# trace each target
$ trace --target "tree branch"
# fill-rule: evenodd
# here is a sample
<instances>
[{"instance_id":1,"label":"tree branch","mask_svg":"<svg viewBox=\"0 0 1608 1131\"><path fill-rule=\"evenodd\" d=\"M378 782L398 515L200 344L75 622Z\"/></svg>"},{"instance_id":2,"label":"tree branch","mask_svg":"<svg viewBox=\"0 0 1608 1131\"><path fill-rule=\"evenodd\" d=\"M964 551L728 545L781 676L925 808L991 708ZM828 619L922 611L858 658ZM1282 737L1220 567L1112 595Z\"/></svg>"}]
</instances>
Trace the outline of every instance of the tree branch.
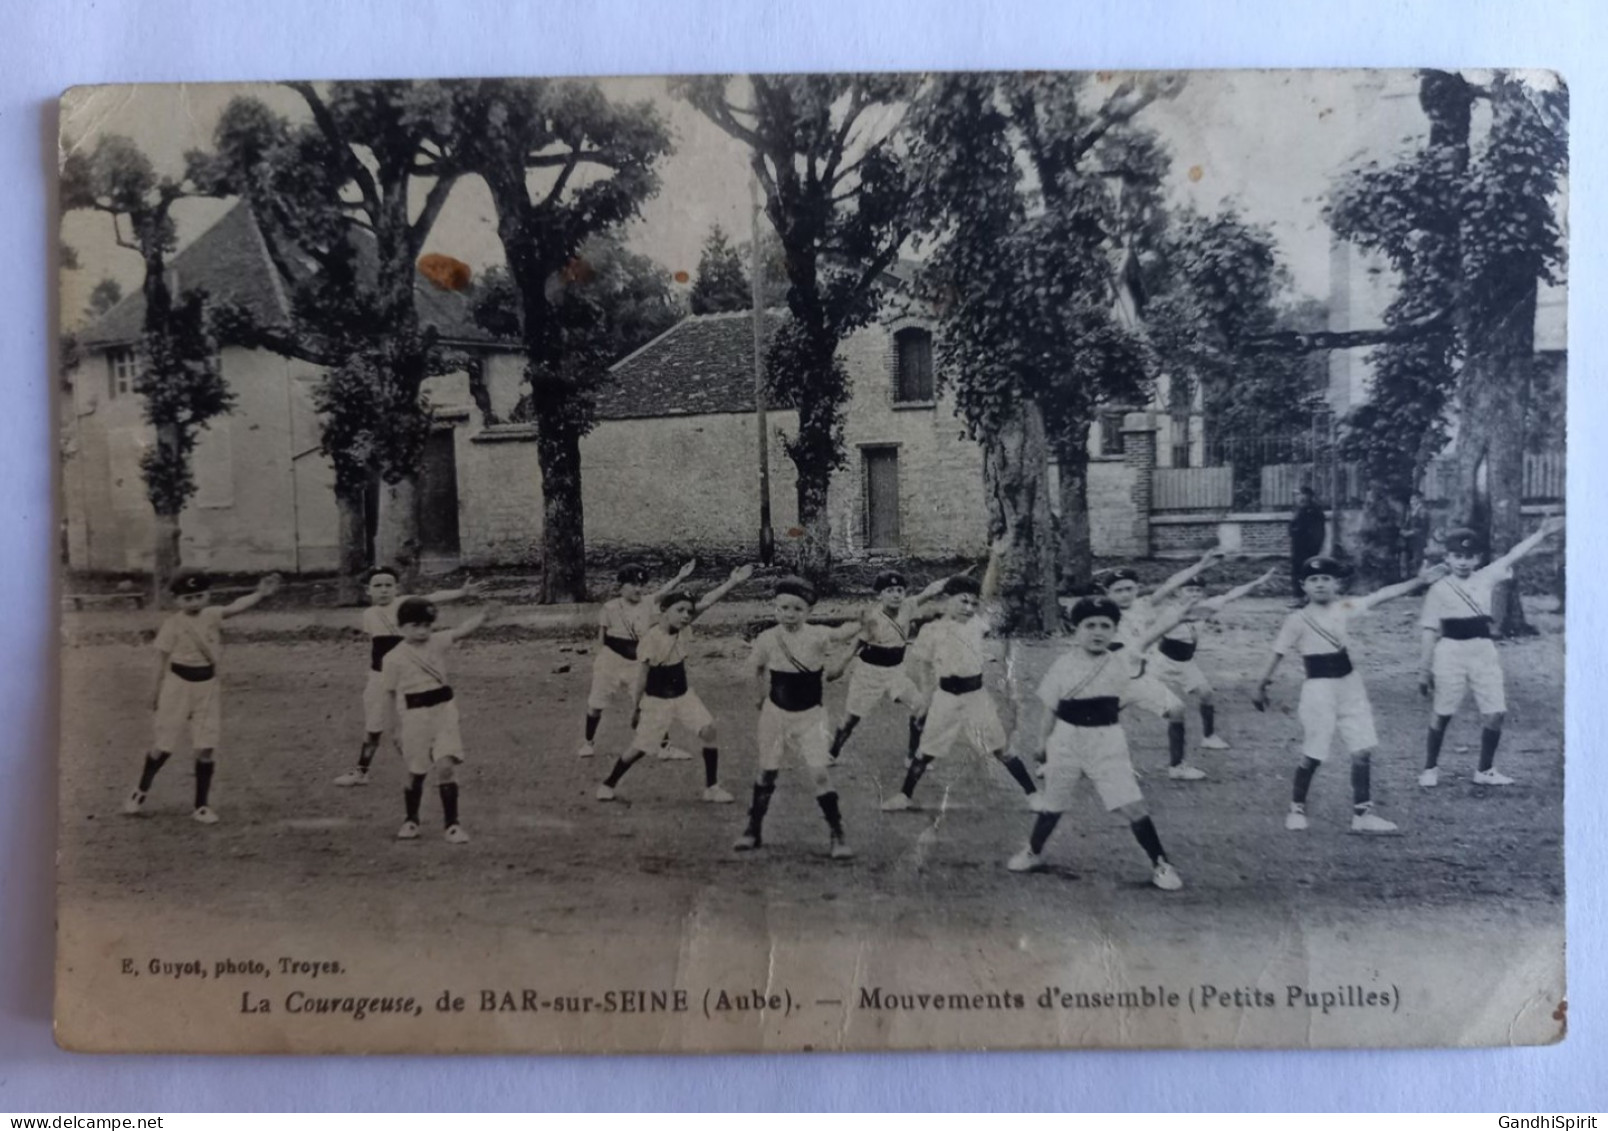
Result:
<instances>
[{"instance_id":1,"label":"tree branch","mask_svg":"<svg viewBox=\"0 0 1608 1131\"><path fill-rule=\"evenodd\" d=\"M1084 155L1111 129L1130 120L1158 98L1175 92L1175 81L1164 78L1145 82L1136 89L1131 82L1122 84L1098 111L1095 122L1075 143L1072 154L1073 161Z\"/></svg>"},{"instance_id":2,"label":"tree branch","mask_svg":"<svg viewBox=\"0 0 1608 1131\"><path fill-rule=\"evenodd\" d=\"M1440 311L1430 316L1397 326L1349 331L1316 331L1306 332L1287 330L1245 339L1240 345L1251 353L1306 354L1323 351L1355 348L1418 340L1435 331L1451 329L1450 312Z\"/></svg>"},{"instance_id":3,"label":"tree branch","mask_svg":"<svg viewBox=\"0 0 1608 1131\"><path fill-rule=\"evenodd\" d=\"M555 180L553 187L538 207L542 211L553 206L558 200L580 161L580 150L572 150L568 160Z\"/></svg>"},{"instance_id":4,"label":"tree branch","mask_svg":"<svg viewBox=\"0 0 1608 1131\"><path fill-rule=\"evenodd\" d=\"M365 206L372 216L377 216L382 208L377 187L368 169L362 165L342 136L332 114L308 81L292 81L283 84L299 93L307 103L316 123L328 142L341 154L341 163L362 194Z\"/></svg>"},{"instance_id":5,"label":"tree branch","mask_svg":"<svg viewBox=\"0 0 1608 1131\"><path fill-rule=\"evenodd\" d=\"M456 175L442 177L433 184L427 195L419 217L409 228L408 233L411 257L418 258L424 239L438 217L457 179Z\"/></svg>"}]
</instances>

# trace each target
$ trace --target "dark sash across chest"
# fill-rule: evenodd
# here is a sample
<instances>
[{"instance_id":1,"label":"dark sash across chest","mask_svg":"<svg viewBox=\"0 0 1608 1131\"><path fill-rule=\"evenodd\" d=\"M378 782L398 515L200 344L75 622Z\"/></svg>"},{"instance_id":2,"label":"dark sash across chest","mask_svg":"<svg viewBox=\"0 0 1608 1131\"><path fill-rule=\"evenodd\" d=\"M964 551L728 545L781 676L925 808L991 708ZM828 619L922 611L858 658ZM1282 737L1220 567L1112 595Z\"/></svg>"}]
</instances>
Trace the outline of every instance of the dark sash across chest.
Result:
<instances>
[{"instance_id":1,"label":"dark sash across chest","mask_svg":"<svg viewBox=\"0 0 1608 1131\"><path fill-rule=\"evenodd\" d=\"M1081 728L1109 727L1118 725L1121 706L1118 696L1096 696L1084 698L1064 698L1058 701L1054 712L1060 720L1070 726Z\"/></svg>"}]
</instances>

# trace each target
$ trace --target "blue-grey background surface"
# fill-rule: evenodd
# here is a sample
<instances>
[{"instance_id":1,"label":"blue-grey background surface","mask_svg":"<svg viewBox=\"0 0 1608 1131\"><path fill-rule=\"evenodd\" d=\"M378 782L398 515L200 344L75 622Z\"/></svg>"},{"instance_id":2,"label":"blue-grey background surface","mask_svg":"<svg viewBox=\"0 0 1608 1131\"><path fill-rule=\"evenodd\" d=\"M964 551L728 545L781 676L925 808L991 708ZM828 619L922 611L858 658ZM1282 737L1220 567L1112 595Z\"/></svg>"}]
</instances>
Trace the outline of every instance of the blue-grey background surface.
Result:
<instances>
[{"instance_id":1,"label":"blue-grey background surface","mask_svg":"<svg viewBox=\"0 0 1608 1131\"><path fill-rule=\"evenodd\" d=\"M1608 910L1605 906L1608 688L1608 590L1602 576L1608 471L1602 363L1607 70L1602 65L1608 8L1594 0L1343 2L1134 0L928 3L856 0L606 2L485 0L262 0L225 4L152 0L7 0L0 4L0 165L7 188L0 214L0 388L0 601L9 657L0 686L0 1112L341 1109L712 1108L1479 1109L1509 1111L1608 1110ZM1572 86L1570 449L1570 691L1568 829L1570 1039L1543 1049L1332 1053L1098 1053L598 1058L153 1058L68 1056L51 1043L54 738L53 576L56 553L48 348L54 333L54 102L62 89L79 83L767 70L1520 65L1561 69Z\"/></svg>"}]
</instances>

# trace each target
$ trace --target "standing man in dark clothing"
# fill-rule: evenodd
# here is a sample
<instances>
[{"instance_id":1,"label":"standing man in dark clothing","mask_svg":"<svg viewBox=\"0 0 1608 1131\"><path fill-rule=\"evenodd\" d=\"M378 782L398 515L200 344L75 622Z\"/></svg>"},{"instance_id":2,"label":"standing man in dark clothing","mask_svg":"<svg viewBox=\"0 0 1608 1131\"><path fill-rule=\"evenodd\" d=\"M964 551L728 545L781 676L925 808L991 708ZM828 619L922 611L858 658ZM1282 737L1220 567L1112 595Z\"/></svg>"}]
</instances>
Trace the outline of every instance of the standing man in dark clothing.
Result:
<instances>
[{"instance_id":1,"label":"standing man in dark clothing","mask_svg":"<svg viewBox=\"0 0 1608 1131\"><path fill-rule=\"evenodd\" d=\"M1320 555L1325 541L1327 517L1323 509L1316 503L1313 489L1309 485L1299 488L1298 505L1288 525L1292 586L1292 593L1297 602L1304 601L1305 595L1300 579L1300 567L1305 560Z\"/></svg>"}]
</instances>

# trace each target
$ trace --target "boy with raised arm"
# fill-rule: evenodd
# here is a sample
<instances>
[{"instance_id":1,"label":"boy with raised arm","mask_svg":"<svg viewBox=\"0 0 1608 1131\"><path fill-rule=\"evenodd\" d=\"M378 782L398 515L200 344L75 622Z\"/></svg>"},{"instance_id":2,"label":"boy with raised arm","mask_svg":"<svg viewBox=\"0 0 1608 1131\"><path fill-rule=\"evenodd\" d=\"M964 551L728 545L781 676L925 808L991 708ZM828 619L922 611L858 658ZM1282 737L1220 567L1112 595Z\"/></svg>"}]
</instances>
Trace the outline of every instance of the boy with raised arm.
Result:
<instances>
[{"instance_id":1,"label":"boy with raised arm","mask_svg":"<svg viewBox=\"0 0 1608 1131\"><path fill-rule=\"evenodd\" d=\"M1485 546L1477 533L1464 527L1445 534L1446 564L1451 572L1431 585L1425 596L1421 617L1422 647L1420 691L1426 698L1433 694L1433 713L1428 732L1425 767L1419 778L1420 787L1431 788L1438 784L1438 761L1447 728L1471 688L1482 723L1480 758L1472 781L1479 785L1506 786L1514 781L1493 767L1506 713L1504 672L1490 632L1494 587L1512 577L1512 567L1552 535L1563 531L1563 519L1552 515L1537 530L1487 566L1477 568Z\"/></svg>"},{"instance_id":2,"label":"boy with raised arm","mask_svg":"<svg viewBox=\"0 0 1608 1131\"><path fill-rule=\"evenodd\" d=\"M687 682L686 659L692 635L690 624L753 573L753 565L735 567L726 581L695 602L691 594L678 588L660 598L661 620L642 639L637 653L641 661L632 690L635 730L630 750L618 759L607 778L596 789L595 796L598 801L613 801L621 778L652 749L657 748L676 724L697 734L702 743L705 780L702 801L720 804L733 802L733 796L719 785L717 734L714 718Z\"/></svg>"},{"instance_id":3,"label":"boy with raised arm","mask_svg":"<svg viewBox=\"0 0 1608 1131\"><path fill-rule=\"evenodd\" d=\"M1137 572L1132 567L1120 567L1099 571L1094 577L1094 584L1113 600L1121 613L1121 620L1112 643L1113 651L1128 647L1146 635L1156 615L1155 607L1224 557L1226 552L1219 546L1208 551L1194 564L1170 576L1147 597L1140 595Z\"/></svg>"},{"instance_id":4,"label":"boy with raised arm","mask_svg":"<svg viewBox=\"0 0 1608 1131\"><path fill-rule=\"evenodd\" d=\"M1252 702L1259 711L1267 709L1269 682L1283 657L1292 650L1301 656L1305 671L1298 712L1304 734L1302 759L1295 773L1291 804L1284 824L1289 831L1307 830L1306 800L1314 772L1327 758L1336 732L1350 753L1353 800L1351 831L1364 834L1395 833L1397 825L1375 814L1371 788L1371 756L1378 744L1371 707L1360 675L1355 671L1349 651L1349 621L1386 601L1416 591L1439 577L1442 569L1427 571L1418 577L1359 597L1341 597L1339 591L1344 569L1335 559L1321 556L1305 559L1297 569L1307 604L1286 616Z\"/></svg>"}]
</instances>

